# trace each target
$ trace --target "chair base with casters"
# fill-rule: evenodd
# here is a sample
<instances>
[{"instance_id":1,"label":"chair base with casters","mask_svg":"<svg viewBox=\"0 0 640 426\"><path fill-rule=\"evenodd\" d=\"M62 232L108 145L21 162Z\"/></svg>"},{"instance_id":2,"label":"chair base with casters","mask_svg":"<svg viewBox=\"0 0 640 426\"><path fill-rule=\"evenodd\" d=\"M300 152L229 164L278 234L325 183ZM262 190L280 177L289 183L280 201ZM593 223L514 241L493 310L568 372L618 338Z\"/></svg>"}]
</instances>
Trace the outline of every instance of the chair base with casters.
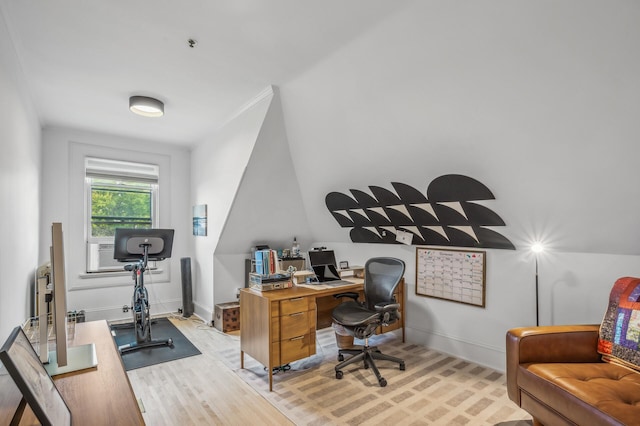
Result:
<instances>
[{"instance_id":1,"label":"chair base with casters","mask_svg":"<svg viewBox=\"0 0 640 426\"><path fill-rule=\"evenodd\" d=\"M397 258L370 258L365 265L365 282L364 291L365 299L362 303L358 301L358 293L343 293L335 295L336 298L346 297L352 299L337 306L332 313L333 322L344 328L348 333L356 338L364 340L364 346L353 348L339 349L338 359L340 363L335 366L336 379L342 379L344 367L357 362L362 362L365 369L371 368L375 374L381 387L385 387L388 383L382 376L374 360L390 361L399 364L400 370L405 370L405 363L402 359L383 354L376 346L369 346L368 339L375 334L376 330L382 325L386 326L400 319L400 304L396 302L393 294L404 273L405 266L403 261ZM352 355L349 359L344 360L344 355Z\"/></svg>"},{"instance_id":2,"label":"chair base with casters","mask_svg":"<svg viewBox=\"0 0 640 426\"><path fill-rule=\"evenodd\" d=\"M338 360L343 362L335 366L336 379L342 379L343 375L342 369L347 366L363 360L365 369L371 368L376 376L379 384L381 387L385 387L387 383L386 379L383 378L376 365L374 360L384 360L398 363L401 371L405 371L405 363L402 359L381 353L379 349L375 346L372 347L368 346L368 339L365 339L365 345L361 347L357 347L348 349L339 349ZM344 354L353 355L345 361L344 359Z\"/></svg>"}]
</instances>

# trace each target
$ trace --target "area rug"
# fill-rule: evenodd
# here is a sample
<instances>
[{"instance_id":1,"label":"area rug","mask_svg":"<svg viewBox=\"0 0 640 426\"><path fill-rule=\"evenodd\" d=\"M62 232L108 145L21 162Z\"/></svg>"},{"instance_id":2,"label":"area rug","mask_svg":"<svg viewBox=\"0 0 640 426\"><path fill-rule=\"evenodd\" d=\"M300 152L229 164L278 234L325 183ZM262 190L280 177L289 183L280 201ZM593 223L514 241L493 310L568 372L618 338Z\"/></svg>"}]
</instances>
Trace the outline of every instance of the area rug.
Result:
<instances>
[{"instance_id":1,"label":"area rug","mask_svg":"<svg viewBox=\"0 0 640 426\"><path fill-rule=\"evenodd\" d=\"M531 417L509 400L506 393L505 376L497 371L416 345L404 343L393 333L373 337L369 344L376 344L382 352L405 360L406 370L401 372L396 365L382 361L376 363L389 385L381 389L373 372L354 365L346 367L341 381L335 378L334 366L337 362L337 348L333 331L329 329L317 331L317 352L315 356L291 364L290 369L274 374L273 392L268 392L268 375L263 365L245 355L245 369L239 369L239 351L231 349L219 352L220 358L244 380L297 425L349 425L372 424L449 425L499 425L522 426L531 424Z\"/></svg>"},{"instance_id":2,"label":"area rug","mask_svg":"<svg viewBox=\"0 0 640 426\"><path fill-rule=\"evenodd\" d=\"M120 354L127 371L156 364L201 354L201 352L166 318L153 319L151 326L151 335L153 340L164 340L170 338L173 340L173 347L161 346L144 348L122 354ZM135 331L131 322L130 327L125 324L112 325L111 329L116 345L120 346L136 341Z\"/></svg>"}]
</instances>

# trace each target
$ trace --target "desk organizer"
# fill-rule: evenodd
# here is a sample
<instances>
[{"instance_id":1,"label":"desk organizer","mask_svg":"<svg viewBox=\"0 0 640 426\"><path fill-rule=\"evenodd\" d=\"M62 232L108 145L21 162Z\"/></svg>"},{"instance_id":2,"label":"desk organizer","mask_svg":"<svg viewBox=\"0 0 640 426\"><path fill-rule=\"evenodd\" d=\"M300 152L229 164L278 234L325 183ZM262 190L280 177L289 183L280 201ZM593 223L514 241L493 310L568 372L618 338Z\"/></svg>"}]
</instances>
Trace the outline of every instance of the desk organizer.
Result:
<instances>
[{"instance_id":1,"label":"desk organizer","mask_svg":"<svg viewBox=\"0 0 640 426\"><path fill-rule=\"evenodd\" d=\"M259 291L268 291L289 288L293 286L290 273L281 273L269 275L263 275L254 273L250 273L249 280L249 287Z\"/></svg>"}]
</instances>

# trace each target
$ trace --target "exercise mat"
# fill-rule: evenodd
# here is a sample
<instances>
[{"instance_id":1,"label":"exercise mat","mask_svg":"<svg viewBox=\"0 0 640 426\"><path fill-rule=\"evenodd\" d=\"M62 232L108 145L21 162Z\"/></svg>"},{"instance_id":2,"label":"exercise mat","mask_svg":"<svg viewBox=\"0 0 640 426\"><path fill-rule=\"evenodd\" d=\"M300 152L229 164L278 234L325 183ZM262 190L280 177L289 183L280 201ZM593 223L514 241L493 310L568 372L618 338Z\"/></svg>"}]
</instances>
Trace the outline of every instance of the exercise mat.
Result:
<instances>
[{"instance_id":1,"label":"exercise mat","mask_svg":"<svg viewBox=\"0 0 640 426\"><path fill-rule=\"evenodd\" d=\"M151 336L153 340L164 340L170 338L174 341L172 346L162 346L148 347L121 354L121 357L127 371L156 364L192 356L202 354L167 318L152 319L151 326ZM136 341L135 330L131 322L127 328L127 324L112 325L111 329L117 347Z\"/></svg>"}]
</instances>

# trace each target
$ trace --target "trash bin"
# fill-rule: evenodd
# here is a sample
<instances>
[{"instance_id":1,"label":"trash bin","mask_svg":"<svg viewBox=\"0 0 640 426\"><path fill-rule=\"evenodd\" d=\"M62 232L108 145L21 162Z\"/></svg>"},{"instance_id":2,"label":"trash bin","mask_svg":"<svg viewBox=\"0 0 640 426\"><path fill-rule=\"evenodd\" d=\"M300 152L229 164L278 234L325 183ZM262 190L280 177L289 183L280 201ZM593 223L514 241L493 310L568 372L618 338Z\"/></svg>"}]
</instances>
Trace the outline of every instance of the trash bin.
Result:
<instances>
[{"instance_id":1,"label":"trash bin","mask_svg":"<svg viewBox=\"0 0 640 426\"><path fill-rule=\"evenodd\" d=\"M335 332L337 347L340 349L347 349L353 347L354 341L354 337L348 333L348 331L341 325L334 323L333 322L332 326Z\"/></svg>"}]
</instances>

